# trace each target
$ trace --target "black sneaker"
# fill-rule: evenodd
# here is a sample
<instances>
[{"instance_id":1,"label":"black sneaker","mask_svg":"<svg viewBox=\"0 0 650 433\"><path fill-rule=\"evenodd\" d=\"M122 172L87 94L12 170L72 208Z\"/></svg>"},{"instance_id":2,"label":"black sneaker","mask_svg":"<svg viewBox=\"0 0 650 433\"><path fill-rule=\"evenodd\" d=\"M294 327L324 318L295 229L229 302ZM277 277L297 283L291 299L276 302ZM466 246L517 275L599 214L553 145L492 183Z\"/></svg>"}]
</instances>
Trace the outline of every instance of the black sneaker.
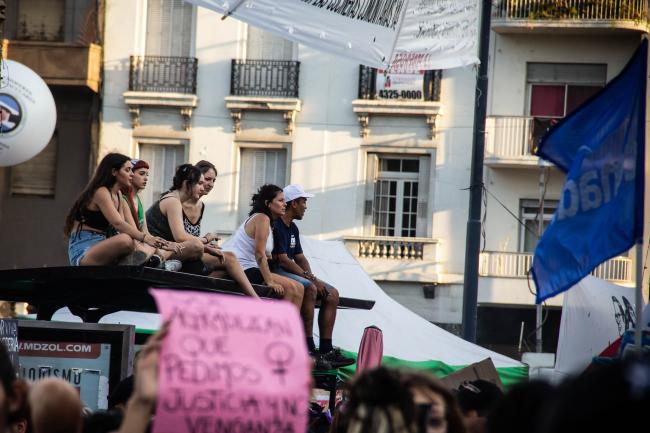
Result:
<instances>
[{"instance_id":1,"label":"black sneaker","mask_svg":"<svg viewBox=\"0 0 650 433\"><path fill-rule=\"evenodd\" d=\"M314 369L319 371L328 370L332 370L333 368L331 362L325 359L324 355L316 352L317 353L311 353L310 351L310 357L313 359L314 363Z\"/></svg>"},{"instance_id":2,"label":"black sneaker","mask_svg":"<svg viewBox=\"0 0 650 433\"><path fill-rule=\"evenodd\" d=\"M334 348L328 352L321 355L325 360L330 362L333 368L339 368L351 365L355 363L355 359L344 356L341 352L339 348Z\"/></svg>"},{"instance_id":3,"label":"black sneaker","mask_svg":"<svg viewBox=\"0 0 650 433\"><path fill-rule=\"evenodd\" d=\"M156 254L153 255L149 257L149 258L144 264L145 267L154 268L158 269L163 268L163 262L161 257Z\"/></svg>"}]
</instances>

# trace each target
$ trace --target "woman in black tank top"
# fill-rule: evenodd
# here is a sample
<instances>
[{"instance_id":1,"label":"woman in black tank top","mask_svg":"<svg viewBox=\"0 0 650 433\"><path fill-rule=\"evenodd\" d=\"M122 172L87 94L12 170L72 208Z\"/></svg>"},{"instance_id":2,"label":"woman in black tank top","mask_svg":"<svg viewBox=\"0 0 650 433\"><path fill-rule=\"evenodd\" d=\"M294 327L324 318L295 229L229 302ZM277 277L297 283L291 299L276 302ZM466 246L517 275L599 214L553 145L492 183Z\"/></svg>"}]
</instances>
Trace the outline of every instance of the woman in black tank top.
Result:
<instances>
[{"instance_id":1,"label":"woman in black tank top","mask_svg":"<svg viewBox=\"0 0 650 433\"><path fill-rule=\"evenodd\" d=\"M131 265L142 264L153 254L156 248L169 248L168 242L142 232L128 222L125 214L126 204L122 203L120 188L129 186L132 177L130 157L116 153L110 153L103 158L90 181L72 207L65 221L64 234L69 237L69 253L71 264L75 266L102 265L112 264L121 259L121 264ZM111 227L120 233L112 236L108 233Z\"/></svg>"},{"instance_id":2,"label":"woman in black tank top","mask_svg":"<svg viewBox=\"0 0 650 433\"><path fill-rule=\"evenodd\" d=\"M200 236L200 226L204 208L204 204L199 200L203 193L203 187L204 177L198 168L190 164L183 164L177 168L171 189L161 196L160 200L150 207L146 214L147 224L151 233L171 241L179 242L182 246L185 256L183 260L185 265L189 262L201 263L206 273L212 276L216 276L216 272L225 271L237 282L242 290L249 296L258 297L245 275L241 266L234 255L223 253L219 247L208 242L206 238Z\"/></svg>"}]
</instances>

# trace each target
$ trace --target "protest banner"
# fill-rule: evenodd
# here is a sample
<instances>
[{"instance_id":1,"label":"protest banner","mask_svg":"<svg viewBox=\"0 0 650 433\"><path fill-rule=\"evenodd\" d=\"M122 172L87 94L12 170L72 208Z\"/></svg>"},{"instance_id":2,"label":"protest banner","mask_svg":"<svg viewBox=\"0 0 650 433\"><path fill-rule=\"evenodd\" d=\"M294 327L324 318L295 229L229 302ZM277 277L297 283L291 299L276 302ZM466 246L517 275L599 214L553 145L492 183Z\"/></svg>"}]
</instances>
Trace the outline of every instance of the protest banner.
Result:
<instances>
[{"instance_id":1,"label":"protest banner","mask_svg":"<svg viewBox=\"0 0 650 433\"><path fill-rule=\"evenodd\" d=\"M153 429L153 433L212 433L242 431L302 433L306 429L310 382L310 366L305 344L304 329L297 310L292 304L281 301L261 301L237 296L195 292L151 289L163 320L171 324L162 347L160 360L158 401Z\"/></svg>"}]
</instances>

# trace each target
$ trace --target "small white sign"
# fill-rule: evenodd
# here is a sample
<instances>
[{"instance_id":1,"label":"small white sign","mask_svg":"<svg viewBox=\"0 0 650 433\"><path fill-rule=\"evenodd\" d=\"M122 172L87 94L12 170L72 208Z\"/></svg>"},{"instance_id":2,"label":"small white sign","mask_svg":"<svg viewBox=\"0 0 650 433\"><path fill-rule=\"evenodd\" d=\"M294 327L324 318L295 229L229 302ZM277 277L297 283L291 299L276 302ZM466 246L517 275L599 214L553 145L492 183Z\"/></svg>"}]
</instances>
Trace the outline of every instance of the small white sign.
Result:
<instances>
[{"instance_id":1,"label":"small white sign","mask_svg":"<svg viewBox=\"0 0 650 433\"><path fill-rule=\"evenodd\" d=\"M398 73L394 73L384 70L378 70L376 81L377 97L381 99L402 99L419 100L423 99L423 90L424 72L410 74Z\"/></svg>"}]
</instances>

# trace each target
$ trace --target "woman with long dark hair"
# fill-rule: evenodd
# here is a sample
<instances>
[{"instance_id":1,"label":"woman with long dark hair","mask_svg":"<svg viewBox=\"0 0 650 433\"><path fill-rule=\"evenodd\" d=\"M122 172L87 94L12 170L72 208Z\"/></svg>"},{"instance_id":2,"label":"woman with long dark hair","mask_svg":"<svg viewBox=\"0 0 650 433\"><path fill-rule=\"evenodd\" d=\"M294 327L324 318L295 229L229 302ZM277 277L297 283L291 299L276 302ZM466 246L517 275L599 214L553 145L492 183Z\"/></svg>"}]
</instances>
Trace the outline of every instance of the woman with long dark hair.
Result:
<instances>
[{"instance_id":1,"label":"woman with long dark hair","mask_svg":"<svg viewBox=\"0 0 650 433\"><path fill-rule=\"evenodd\" d=\"M185 263L190 262L193 266L200 265L199 273L205 268L205 272L212 275L216 272L224 271L236 281L245 294L254 297L258 297L233 253L225 253L217 246L212 244L200 236L204 204L199 200L203 194L203 175L198 168L190 164L183 164L177 168L171 189L162 195L159 201L153 204L146 214L151 232L167 240L177 242L186 247L188 252L183 259ZM196 268L190 271L196 272Z\"/></svg>"},{"instance_id":2,"label":"woman with long dark hair","mask_svg":"<svg viewBox=\"0 0 650 433\"><path fill-rule=\"evenodd\" d=\"M302 304L304 293L302 285L286 277L271 272L268 261L272 248L271 221L283 215L285 210L284 194L282 189L275 185L267 184L260 187L258 191L252 198L252 208L249 214L249 218L245 220L224 246L224 251L231 251L235 254L249 281L254 284L264 284L270 287L275 294L293 303L300 310Z\"/></svg>"},{"instance_id":3,"label":"woman with long dark hair","mask_svg":"<svg viewBox=\"0 0 650 433\"><path fill-rule=\"evenodd\" d=\"M130 158L118 153L109 153L100 162L93 176L72 207L65 221L64 234L69 237L69 259L72 266L109 265L121 259L120 264L135 265L144 263L154 252L156 248L167 247L167 242L139 230L125 219L126 204L119 193L121 188L130 187L132 176L132 166Z\"/></svg>"}]
</instances>

